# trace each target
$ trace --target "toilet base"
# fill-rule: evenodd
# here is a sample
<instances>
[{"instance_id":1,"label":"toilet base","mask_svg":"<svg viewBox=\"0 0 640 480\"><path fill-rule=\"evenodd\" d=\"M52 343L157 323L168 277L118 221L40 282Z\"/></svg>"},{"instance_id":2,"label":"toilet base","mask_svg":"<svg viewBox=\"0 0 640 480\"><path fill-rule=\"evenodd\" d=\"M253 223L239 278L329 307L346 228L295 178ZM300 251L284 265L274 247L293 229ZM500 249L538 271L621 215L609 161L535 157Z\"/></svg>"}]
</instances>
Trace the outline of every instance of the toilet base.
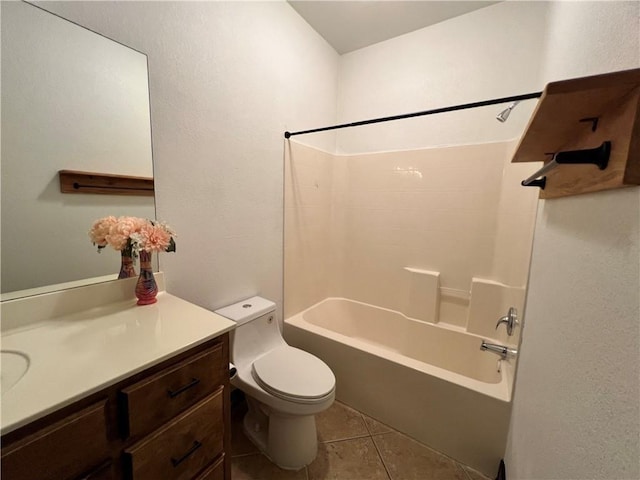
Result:
<instances>
[{"instance_id":1,"label":"toilet base","mask_svg":"<svg viewBox=\"0 0 640 480\"><path fill-rule=\"evenodd\" d=\"M318 445L315 419L315 415L290 415L274 411L251 398L247 398L249 410L243 420L243 429L245 434L260 451L279 467L286 470L299 470L310 464L316 458Z\"/></svg>"}]
</instances>

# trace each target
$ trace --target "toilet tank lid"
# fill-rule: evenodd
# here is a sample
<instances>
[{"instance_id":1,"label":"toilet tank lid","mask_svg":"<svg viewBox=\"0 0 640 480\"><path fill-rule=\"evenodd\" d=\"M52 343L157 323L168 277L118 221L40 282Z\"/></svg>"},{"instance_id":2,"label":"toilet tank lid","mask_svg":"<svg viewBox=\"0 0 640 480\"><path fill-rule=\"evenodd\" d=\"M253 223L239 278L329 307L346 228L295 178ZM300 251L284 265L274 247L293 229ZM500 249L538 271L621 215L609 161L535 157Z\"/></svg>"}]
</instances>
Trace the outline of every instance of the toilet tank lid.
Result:
<instances>
[{"instance_id":1,"label":"toilet tank lid","mask_svg":"<svg viewBox=\"0 0 640 480\"><path fill-rule=\"evenodd\" d=\"M271 301L258 296L255 296L242 301L214 311L216 313L230 319L240 324L254 319L271 312L275 311L276 307L275 303Z\"/></svg>"}]
</instances>

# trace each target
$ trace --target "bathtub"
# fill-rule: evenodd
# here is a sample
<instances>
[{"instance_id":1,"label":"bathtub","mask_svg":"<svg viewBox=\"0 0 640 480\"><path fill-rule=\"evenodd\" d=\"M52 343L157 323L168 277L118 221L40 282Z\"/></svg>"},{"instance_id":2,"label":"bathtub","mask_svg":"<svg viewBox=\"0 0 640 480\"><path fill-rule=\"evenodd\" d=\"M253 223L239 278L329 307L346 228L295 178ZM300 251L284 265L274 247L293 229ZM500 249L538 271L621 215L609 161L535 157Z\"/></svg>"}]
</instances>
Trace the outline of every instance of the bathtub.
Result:
<instances>
[{"instance_id":1,"label":"bathtub","mask_svg":"<svg viewBox=\"0 0 640 480\"><path fill-rule=\"evenodd\" d=\"M414 320L394 311L342 298L328 298L284 321L284 337L290 344L315 354L329 365L336 377L336 398L341 401L441 452L492 477L496 474L500 459L504 456L510 413L514 365L513 360L503 361L495 353L480 351L481 337L467 333L460 328Z\"/></svg>"}]
</instances>

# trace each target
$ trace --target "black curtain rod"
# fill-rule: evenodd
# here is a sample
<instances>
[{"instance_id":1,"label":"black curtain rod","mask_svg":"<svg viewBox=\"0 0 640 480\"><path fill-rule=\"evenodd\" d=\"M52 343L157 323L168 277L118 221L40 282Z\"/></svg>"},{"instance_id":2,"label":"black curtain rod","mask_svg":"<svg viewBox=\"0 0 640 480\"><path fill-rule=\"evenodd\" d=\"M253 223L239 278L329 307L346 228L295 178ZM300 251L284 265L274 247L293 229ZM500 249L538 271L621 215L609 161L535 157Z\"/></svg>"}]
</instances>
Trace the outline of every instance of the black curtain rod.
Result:
<instances>
[{"instance_id":1,"label":"black curtain rod","mask_svg":"<svg viewBox=\"0 0 640 480\"><path fill-rule=\"evenodd\" d=\"M452 106L411 113L372 119L337 125L301 131L293 132L286 131L283 136L287 139L295 135L300 135L338 129L365 125L390 121L447 112L473 108L509 102L521 101L540 97L543 92L532 93L470 103Z\"/></svg>"}]
</instances>

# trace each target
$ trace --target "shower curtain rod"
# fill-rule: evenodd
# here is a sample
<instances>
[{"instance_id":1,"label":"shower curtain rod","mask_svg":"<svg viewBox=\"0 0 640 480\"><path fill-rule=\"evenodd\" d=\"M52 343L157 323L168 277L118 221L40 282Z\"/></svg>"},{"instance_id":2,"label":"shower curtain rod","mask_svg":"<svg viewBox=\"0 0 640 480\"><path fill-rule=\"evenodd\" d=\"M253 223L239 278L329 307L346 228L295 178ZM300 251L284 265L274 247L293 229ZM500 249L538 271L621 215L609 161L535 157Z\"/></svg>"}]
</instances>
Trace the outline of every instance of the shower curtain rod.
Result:
<instances>
[{"instance_id":1,"label":"shower curtain rod","mask_svg":"<svg viewBox=\"0 0 640 480\"><path fill-rule=\"evenodd\" d=\"M287 139L295 135L300 135L338 129L365 125L428 115L453 111L474 108L502 103L526 100L540 97L543 92L532 93L470 103L452 106L417 112L398 115L378 118L337 125L294 132L285 131L284 136Z\"/></svg>"}]
</instances>

